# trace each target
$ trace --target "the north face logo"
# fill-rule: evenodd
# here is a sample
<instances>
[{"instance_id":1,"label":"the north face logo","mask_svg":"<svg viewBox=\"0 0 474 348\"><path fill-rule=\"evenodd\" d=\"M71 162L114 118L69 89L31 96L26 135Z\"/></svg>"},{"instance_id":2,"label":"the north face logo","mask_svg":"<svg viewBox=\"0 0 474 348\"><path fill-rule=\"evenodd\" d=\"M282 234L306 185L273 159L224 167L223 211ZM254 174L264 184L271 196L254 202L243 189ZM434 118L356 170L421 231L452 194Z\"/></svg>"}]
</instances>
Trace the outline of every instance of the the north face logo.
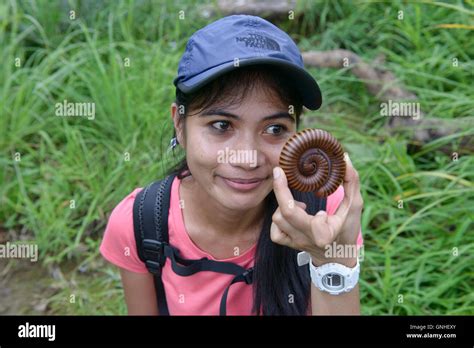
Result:
<instances>
[{"instance_id":1,"label":"the north face logo","mask_svg":"<svg viewBox=\"0 0 474 348\"><path fill-rule=\"evenodd\" d=\"M236 42L241 43L245 43L245 46L248 47L261 48L269 50L280 51L280 47L278 43L274 40L266 36L261 35L257 34L249 34L246 36L238 37L236 38Z\"/></svg>"}]
</instances>

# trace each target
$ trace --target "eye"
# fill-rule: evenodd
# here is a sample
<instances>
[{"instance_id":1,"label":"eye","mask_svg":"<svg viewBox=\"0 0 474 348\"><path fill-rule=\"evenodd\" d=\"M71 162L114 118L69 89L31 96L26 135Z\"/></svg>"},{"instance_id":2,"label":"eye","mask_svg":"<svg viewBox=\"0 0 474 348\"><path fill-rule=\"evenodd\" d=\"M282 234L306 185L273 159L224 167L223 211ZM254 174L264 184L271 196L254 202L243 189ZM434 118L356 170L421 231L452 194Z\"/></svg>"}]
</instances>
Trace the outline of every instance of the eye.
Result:
<instances>
[{"instance_id":1,"label":"eye","mask_svg":"<svg viewBox=\"0 0 474 348\"><path fill-rule=\"evenodd\" d=\"M282 134L289 129L287 127L283 125L275 124L276 125L272 125L266 128L268 129L266 130L270 129L271 131L269 133L277 136Z\"/></svg>"},{"instance_id":2,"label":"eye","mask_svg":"<svg viewBox=\"0 0 474 348\"><path fill-rule=\"evenodd\" d=\"M230 123L231 122L225 121L215 121L217 122L213 122L211 125L212 128L220 132L224 132L229 129Z\"/></svg>"}]
</instances>

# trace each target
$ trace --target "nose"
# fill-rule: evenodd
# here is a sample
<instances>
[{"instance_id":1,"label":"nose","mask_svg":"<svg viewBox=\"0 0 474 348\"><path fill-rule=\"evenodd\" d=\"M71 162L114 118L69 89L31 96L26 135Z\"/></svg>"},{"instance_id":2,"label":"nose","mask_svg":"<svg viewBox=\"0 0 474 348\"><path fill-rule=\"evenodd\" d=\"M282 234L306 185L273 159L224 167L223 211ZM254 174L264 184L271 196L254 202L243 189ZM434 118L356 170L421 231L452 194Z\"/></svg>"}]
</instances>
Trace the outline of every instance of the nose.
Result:
<instances>
[{"instance_id":1,"label":"nose","mask_svg":"<svg viewBox=\"0 0 474 348\"><path fill-rule=\"evenodd\" d=\"M236 141L233 148L236 161L230 161L229 163L234 167L241 168L247 171L253 170L262 166L266 161L264 153L259 149L259 143L254 134L250 132L246 134L242 134Z\"/></svg>"}]
</instances>

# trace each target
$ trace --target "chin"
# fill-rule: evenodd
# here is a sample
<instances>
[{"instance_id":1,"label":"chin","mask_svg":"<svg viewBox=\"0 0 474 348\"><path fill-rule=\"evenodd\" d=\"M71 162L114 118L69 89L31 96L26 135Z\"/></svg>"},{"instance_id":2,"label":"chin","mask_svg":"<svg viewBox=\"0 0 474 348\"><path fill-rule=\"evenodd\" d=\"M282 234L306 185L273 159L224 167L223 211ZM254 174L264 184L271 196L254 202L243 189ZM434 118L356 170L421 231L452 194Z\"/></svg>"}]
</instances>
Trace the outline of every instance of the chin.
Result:
<instances>
[{"instance_id":1,"label":"chin","mask_svg":"<svg viewBox=\"0 0 474 348\"><path fill-rule=\"evenodd\" d=\"M238 197L234 196L228 196L226 197L220 201L222 205L232 210L239 211L239 210L244 211L255 208L262 202L258 201L256 197L249 199L242 199Z\"/></svg>"}]
</instances>

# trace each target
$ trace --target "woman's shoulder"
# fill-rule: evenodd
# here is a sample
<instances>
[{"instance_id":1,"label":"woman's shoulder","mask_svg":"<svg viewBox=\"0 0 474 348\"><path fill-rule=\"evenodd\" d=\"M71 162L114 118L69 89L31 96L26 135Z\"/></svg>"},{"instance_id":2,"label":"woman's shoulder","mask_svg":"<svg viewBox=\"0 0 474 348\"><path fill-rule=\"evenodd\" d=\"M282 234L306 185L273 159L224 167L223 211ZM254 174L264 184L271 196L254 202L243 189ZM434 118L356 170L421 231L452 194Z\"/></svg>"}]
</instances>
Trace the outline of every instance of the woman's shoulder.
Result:
<instances>
[{"instance_id":1,"label":"woman's shoulder","mask_svg":"<svg viewBox=\"0 0 474 348\"><path fill-rule=\"evenodd\" d=\"M120 220L124 218L128 215L132 214L132 218L133 216L133 205L136 197L142 189L143 188L139 187L133 190L122 199L114 208L111 214L110 219L114 218Z\"/></svg>"},{"instance_id":2,"label":"woman's shoulder","mask_svg":"<svg viewBox=\"0 0 474 348\"><path fill-rule=\"evenodd\" d=\"M132 192L125 196L113 209L108 221L100 248L100 252L105 259L117 266L133 272L143 273L147 273L147 269L143 263L139 258L136 249L133 221L133 206L135 198L142 188L135 188Z\"/></svg>"},{"instance_id":3,"label":"woman's shoulder","mask_svg":"<svg viewBox=\"0 0 474 348\"><path fill-rule=\"evenodd\" d=\"M344 189L342 185L340 185L337 189L337 190L327 197L326 206L326 210L328 215L332 215L334 214L341 203L344 197Z\"/></svg>"},{"instance_id":4,"label":"woman's shoulder","mask_svg":"<svg viewBox=\"0 0 474 348\"><path fill-rule=\"evenodd\" d=\"M334 215L344 198L345 194L344 188L341 184L336 191L327 197L327 205L326 210L328 215ZM360 246L363 244L363 239L362 234L360 229L357 241L357 245Z\"/></svg>"}]
</instances>

